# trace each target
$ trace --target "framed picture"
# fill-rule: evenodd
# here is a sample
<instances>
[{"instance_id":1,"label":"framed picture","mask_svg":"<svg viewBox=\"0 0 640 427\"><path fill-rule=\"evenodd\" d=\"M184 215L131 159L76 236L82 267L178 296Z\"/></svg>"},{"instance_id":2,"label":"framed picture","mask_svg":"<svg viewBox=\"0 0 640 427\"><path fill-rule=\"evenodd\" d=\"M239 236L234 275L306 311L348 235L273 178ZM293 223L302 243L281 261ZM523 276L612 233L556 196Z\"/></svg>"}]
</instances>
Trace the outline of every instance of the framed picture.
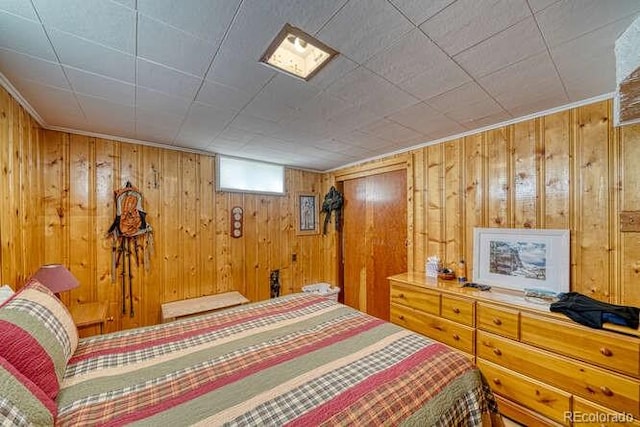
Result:
<instances>
[{"instance_id":1,"label":"framed picture","mask_svg":"<svg viewBox=\"0 0 640 427\"><path fill-rule=\"evenodd\" d=\"M568 292L570 285L570 264L569 260L570 242L570 235L569 230L474 228L474 239L473 281L482 284L494 285L498 287L522 290L530 288L543 289L555 292Z\"/></svg>"},{"instance_id":2,"label":"framed picture","mask_svg":"<svg viewBox=\"0 0 640 427\"><path fill-rule=\"evenodd\" d=\"M311 235L319 233L318 195L313 193L297 193L296 198L296 203L297 207L296 234L301 235Z\"/></svg>"}]
</instances>

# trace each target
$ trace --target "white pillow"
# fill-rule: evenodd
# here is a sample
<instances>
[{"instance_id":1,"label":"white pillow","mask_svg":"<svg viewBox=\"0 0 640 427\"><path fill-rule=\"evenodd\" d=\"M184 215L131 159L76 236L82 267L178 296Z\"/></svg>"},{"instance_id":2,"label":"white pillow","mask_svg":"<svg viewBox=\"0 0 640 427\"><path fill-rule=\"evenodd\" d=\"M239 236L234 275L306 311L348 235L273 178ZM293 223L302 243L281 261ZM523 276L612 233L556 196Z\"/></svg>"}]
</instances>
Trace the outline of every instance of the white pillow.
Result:
<instances>
[{"instance_id":1,"label":"white pillow","mask_svg":"<svg viewBox=\"0 0 640 427\"><path fill-rule=\"evenodd\" d=\"M0 288L0 304L1 304L13 295L14 293L13 289L10 286L6 285L2 285Z\"/></svg>"}]
</instances>

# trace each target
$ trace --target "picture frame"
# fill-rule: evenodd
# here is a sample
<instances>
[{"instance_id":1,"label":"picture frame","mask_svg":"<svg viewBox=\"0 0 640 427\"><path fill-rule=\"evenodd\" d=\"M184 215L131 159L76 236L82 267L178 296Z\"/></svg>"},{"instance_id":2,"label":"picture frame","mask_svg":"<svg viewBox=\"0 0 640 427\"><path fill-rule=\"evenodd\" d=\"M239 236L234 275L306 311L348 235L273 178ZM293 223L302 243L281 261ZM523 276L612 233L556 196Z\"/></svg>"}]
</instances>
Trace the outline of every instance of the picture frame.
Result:
<instances>
[{"instance_id":1,"label":"picture frame","mask_svg":"<svg viewBox=\"0 0 640 427\"><path fill-rule=\"evenodd\" d=\"M557 293L570 291L570 230L550 229L512 229L490 228L474 228L474 240L473 281L477 283L515 290L536 289L551 291Z\"/></svg>"},{"instance_id":2,"label":"picture frame","mask_svg":"<svg viewBox=\"0 0 640 427\"><path fill-rule=\"evenodd\" d=\"M319 233L319 227L318 194L307 192L298 192L296 195L296 235L314 235Z\"/></svg>"}]
</instances>

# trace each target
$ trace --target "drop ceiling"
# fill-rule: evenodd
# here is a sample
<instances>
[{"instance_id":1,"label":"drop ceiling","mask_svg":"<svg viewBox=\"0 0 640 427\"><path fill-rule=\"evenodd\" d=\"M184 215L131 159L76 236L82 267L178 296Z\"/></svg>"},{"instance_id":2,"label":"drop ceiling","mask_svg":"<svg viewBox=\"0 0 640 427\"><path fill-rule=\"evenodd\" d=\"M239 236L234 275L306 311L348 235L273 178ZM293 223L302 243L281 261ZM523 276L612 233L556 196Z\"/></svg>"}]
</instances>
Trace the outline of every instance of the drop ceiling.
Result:
<instances>
[{"instance_id":1,"label":"drop ceiling","mask_svg":"<svg viewBox=\"0 0 640 427\"><path fill-rule=\"evenodd\" d=\"M0 13L0 80L45 127L255 159L306 169L327 170L558 107L609 94L615 90L614 41L640 13L640 0L163 0L1 0ZM286 22L299 28L341 53L308 82L275 71L258 60Z\"/></svg>"}]
</instances>

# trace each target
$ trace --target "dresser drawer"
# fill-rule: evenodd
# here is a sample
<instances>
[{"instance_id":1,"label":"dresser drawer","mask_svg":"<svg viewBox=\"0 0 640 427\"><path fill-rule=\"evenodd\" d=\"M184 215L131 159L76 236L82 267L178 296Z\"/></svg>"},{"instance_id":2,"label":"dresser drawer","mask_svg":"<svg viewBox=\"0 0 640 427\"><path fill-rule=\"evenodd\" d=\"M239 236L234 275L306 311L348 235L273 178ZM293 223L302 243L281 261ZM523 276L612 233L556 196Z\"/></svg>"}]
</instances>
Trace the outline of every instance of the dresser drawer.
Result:
<instances>
[{"instance_id":1,"label":"dresser drawer","mask_svg":"<svg viewBox=\"0 0 640 427\"><path fill-rule=\"evenodd\" d=\"M431 315L425 313L408 307L395 304L391 304L391 322L424 335L433 339L470 354L474 354L474 343L475 333L474 329L454 322Z\"/></svg>"},{"instance_id":2,"label":"dresser drawer","mask_svg":"<svg viewBox=\"0 0 640 427\"><path fill-rule=\"evenodd\" d=\"M524 376L481 359L477 359L477 365L485 376L493 391L498 394L540 413L555 421L568 425L568 420L566 415L570 410L571 395L568 393Z\"/></svg>"},{"instance_id":3,"label":"dresser drawer","mask_svg":"<svg viewBox=\"0 0 640 427\"><path fill-rule=\"evenodd\" d=\"M640 373L639 369L640 357L640 339L575 325L568 322L523 313L521 319L521 341L528 343L623 373L638 377Z\"/></svg>"},{"instance_id":4,"label":"dresser drawer","mask_svg":"<svg viewBox=\"0 0 640 427\"><path fill-rule=\"evenodd\" d=\"M477 358L488 360L546 383L616 410L639 416L640 382L631 378L620 375L580 362L485 332L477 331Z\"/></svg>"},{"instance_id":5,"label":"dresser drawer","mask_svg":"<svg viewBox=\"0 0 640 427\"><path fill-rule=\"evenodd\" d=\"M469 326L474 326L475 321L475 304L473 300L444 295L443 294L441 304L441 316L450 320Z\"/></svg>"},{"instance_id":6,"label":"dresser drawer","mask_svg":"<svg viewBox=\"0 0 640 427\"><path fill-rule=\"evenodd\" d=\"M396 283L391 281L390 296L391 303L399 304L415 308L428 313L439 315L440 313L440 293L425 289L421 289Z\"/></svg>"},{"instance_id":7,"label":"dresser drawer","mask_svg":"<svg viewBox=\"0 0 640 427\"><path fill-rule=\"evenodd\" d=\"M518 339L518 327L519 311L502 307L481 303L477 303L477 326L479 329L491 332L514 339Z\"/></svg>"},{"instance_id":8,"label":"dresser drawer","mask_svg":"<svg viewBox=\"0 0 640 427\"><path fill-rule=\"evenodd\" d=\"M640 423L629 414L617 412L610 409L593 403L579 397L574 397L573 402L573 409L571 416L574 427L617 427L630 426L639 427Z\"/></svg>"}]
</instances>

